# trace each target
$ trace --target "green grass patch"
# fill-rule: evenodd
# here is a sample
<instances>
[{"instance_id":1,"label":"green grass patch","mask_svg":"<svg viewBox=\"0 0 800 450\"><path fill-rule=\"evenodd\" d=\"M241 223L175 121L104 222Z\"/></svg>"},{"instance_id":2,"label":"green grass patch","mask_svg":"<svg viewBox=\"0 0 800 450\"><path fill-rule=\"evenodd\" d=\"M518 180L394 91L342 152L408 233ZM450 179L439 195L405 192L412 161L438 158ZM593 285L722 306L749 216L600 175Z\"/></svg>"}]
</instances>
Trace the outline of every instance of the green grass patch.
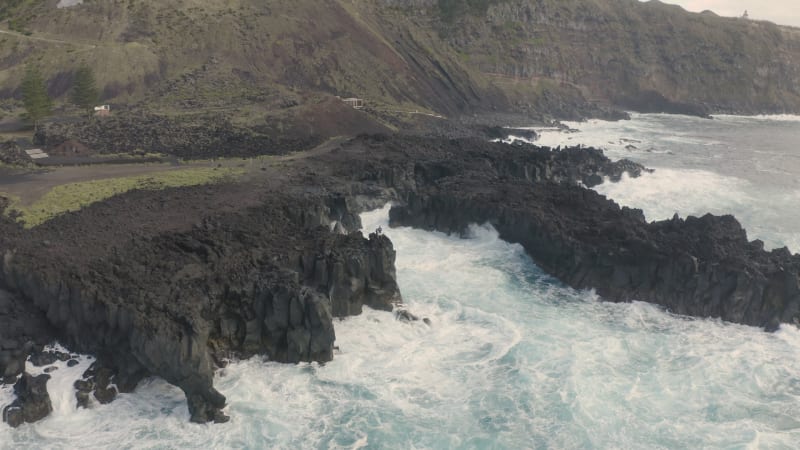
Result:
<instances>
[{"instance_id":1,"label":"green grass patch","mask_svg":"<svg viewBox=\"0 0 800 450\"><path fill-rule=\"evenodd\" d=\"M233 179L246 172L242 169L230 168L195 168L142 175L74 183L57 186L31 205L22 205L18 198L10 196L10 204L5 213L8 216L13 210L19 214L17 220L24 223L26 228L35 227L61 214L72 211L76 211L84 207L122 193L137 189L158 190L175 187L192 186L216 183Z\"/></svg>"}]
</instances>

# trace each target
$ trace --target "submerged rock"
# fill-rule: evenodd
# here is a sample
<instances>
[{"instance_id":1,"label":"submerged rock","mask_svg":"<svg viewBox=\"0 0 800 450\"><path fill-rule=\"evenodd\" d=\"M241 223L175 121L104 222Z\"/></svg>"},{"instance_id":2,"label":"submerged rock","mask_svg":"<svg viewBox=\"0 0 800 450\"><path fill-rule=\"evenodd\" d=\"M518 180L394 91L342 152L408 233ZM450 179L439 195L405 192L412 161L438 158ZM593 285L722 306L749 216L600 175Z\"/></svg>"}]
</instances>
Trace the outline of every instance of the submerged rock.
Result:
<instances>
[{"instance_id":1,"label":"submerged rock","mask_svg":"<svg viewBox=\"0 0 800 450\"><path fill-rule=\"evenodd\" d=\"M395 311L395 317L398 321L409 322L419 321L421 319L415 315L405 309L399 309Z\"/></svg>"},{"instance_id":2,"label":"submerged rock","mask_svg":"<svg viewBox=\"0 0 800 450\"><path fill-rule=\"evenodd\" d=\"M429 318L421 318L415 315L406 309L401 307L394 311L395 319L399 321L408 323L413 322L421 321L427 325L431 326L433 324Z\"/></svg>"},{"instance_id":3,"label":"submerged rock","mask_svg":"<svg viewBox=\"0 0 800 450\"><path fill-rule=\"evenodd\" d=\"M56 351L39 351L34 353L30 356L29 361L36 367L41 367L50 365L58 361L67 361L70 359L70 355L67 353Z\"/></svg>"}]
</instances>

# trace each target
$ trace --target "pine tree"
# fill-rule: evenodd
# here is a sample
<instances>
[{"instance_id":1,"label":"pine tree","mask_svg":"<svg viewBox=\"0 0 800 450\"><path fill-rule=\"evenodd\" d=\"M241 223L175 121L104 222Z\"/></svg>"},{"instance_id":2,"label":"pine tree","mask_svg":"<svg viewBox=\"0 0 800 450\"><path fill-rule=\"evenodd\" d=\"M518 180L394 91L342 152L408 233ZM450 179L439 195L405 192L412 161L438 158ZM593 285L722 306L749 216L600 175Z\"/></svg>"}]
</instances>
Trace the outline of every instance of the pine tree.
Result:
<instances>
[{"instance_id":1,"label":"pine tree","mask_svg":"<svg viewBox=\"0 0 800 450\"><path fill-rule=\"evenodd\" d=\"M22 85L22 91L23 103L27 113L27 118L34 123L34 130L38 130L38 126L40 121L51 114L52 105L52 101L48 95L44 81L38 69L33 66L28 66Z\"/></svg>"},{"instance_id":2,"label":"pine tree","mask_svg":"<svg viewBox=\"0 0 800 450\"><path fill-rule=\"evenodd\" d=\"M86 66L82 66L76 71L71 99L72 103L84 110L89 111L97 104L99 97L95 82L95 78L92 70Z\"/></svg>"}]
</instances>

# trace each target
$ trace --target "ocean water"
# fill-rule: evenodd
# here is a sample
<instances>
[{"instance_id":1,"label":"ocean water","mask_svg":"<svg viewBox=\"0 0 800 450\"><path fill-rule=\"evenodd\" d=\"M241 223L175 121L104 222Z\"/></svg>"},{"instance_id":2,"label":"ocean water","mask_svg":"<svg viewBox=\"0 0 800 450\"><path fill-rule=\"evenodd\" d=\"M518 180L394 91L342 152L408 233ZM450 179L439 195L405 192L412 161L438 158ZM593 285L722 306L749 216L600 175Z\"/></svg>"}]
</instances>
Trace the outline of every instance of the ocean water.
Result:
<instances>
[{"instance_id":1,"label":"ocean water","mask_svg":"<svg viewBox=\"0 0 800 450\"><path fill-rule=\"evenodd\" d=\"M614 304L601 302L592 292L569 289L540 271L518 246L503 242L491 227L473 226L469 240L405 228L387 228L388 207L362 215L366 231L381 226L396 246L399 284L409 311L432 322L398 323L391 313L372 311L336 323L338 353L330 364L281 365L258 359L234 363L219 372L214 383L228 397L230 423L223 425L191 425L182 392L158 379L147 380L132 394L122 395L110 405L75 411L70 383L92 361L83 357L79 369L57 369L49 385L56 412L41 422L14 430L0 425L0 449L167 448L308 449L582 449L586 448L659 449L793 449L800 440L800 331L788 327L770 335L754 328L712 320L676 317L646 303ZM746 175L739 177L708 166L697 168L699 178L714 176L705 187L712 206L731 186L748 187ZM657 151L674 151L654 145L653 152L642 151L659 171L682 169L660 161ZM777 240L798 237L764 222L765 232ZM668 182L652 177L651 183L680 184L692 181L680 177ZM685 190L664 190L662 196L686 197ZM11 398L7 388L0 390L0 405ZM597 134L613 132L599 130L620 124L597 124ZM638 188L632 179L619 184ZM611 150L629 156L624 148Z\"/></svg>"},{"instance_id":2,"label":"ocean water","mask_svg":"<svg viewBox=\"0 0 800 450\"><path fill-rule=\"evenodd\" d=\"M655 169L654 173L616 183L605 183L595 189L624 205L643 209L648 220L668 219L676 213L683 217L708 213L735 215L747 230L749 238L763 240L768 248L788 247L794 252L800 252L800 138L800 116L716 116L711 120L686 116L655 114L633 114L631 121L609 122L596 120L582 123L566 123L577 133L566 133L551 129L541 131L539 144L552 146L580 144L602 148L611 159L627 158Z\"/></svg>"}]
</instances>

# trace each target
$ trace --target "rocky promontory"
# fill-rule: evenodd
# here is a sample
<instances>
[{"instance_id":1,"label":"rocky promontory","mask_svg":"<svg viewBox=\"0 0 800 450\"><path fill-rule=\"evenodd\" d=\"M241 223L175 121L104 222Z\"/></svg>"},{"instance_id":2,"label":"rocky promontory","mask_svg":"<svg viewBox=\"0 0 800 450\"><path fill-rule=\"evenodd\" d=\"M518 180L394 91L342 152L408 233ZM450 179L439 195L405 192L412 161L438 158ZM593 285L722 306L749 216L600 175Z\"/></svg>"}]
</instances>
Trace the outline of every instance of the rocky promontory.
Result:
<instances>
[{"instance_id":1,"label":"rocky promontory","mask_svg":"<svg viewBox=\"0 0 800 450\"><path fill-rule=\"evenodd\" d=\"M401 300L394 274L394 251L388 238L373 234L366 239L359 231L348 232L339 225L333 233L331 211L338 214L336 198L307 195L274 195L252 209L205 217L185 230L130 237L108 248L77 237L87 225L87 216L102 217L128 205L145 205L159 193L137 192L62 218L25 234L29 240L12 243L4 251L2 284L16 293L10 302L15 308L33 308L40 313L30 318L17 317L19 326L43 321L56 330L52 335L75 351L93 354L114 373L114 382L122 392L131 392L143 377L157 375L185 390L193 422L224 421L225 398L213 388L213 371L231 359L263 355L280 362L329 361L333 356L334 333L333 318L360 313L363 306L389 310ZM11 357L1 367L6 376L13 378L23 370L19 363L31 344L21 339L3 351ZM104 225L96 224L94 239L115 238ZM70 234L79 241L66 245L64 239ZM184 191L180 195L194 195L198 192Z\"/></svg>"},{"instance_id":2,"label":"rocky promontory","mask_svg":"<svg viewBox=\"0 0 800 450\"><path fill-rule=\"evenodd\" d=\"M391 211L391 224L461 234L473 223L490 223L505 241L521 244L540 267L572 287L596 290L603 299L611 301L644 301L661 305L677 314L718 319L775 330L782 323L800 322L800 255L793 255L786 249L765 251L762 241L750 241L735 217L710 215L648 223L640 210L626 208L585 187L617 179L625 172L638 177L645 168L628 161L611 162L595 149L574 148L557 151L525 145L505 146L462 140L426 143L420 141L405 145L373 139L361 143L364 152L380 154L380 158L365 158L354 170L352 162L340 170L390 188L398 203ZM359 159L358 150L353 150L352 159Z\"/></svg>"},{"instance_id":3,"label":"rocky promontory","mask_svg":"<svg viewBox=\"0 0 800 450\"><path fill-rule=\"evenodd\" d=\"M470 223L490 223L506 241L520 243L543 269L572 287L595 290L608 301L639 300L659 304L678 314L711 317L774 329L781 323L795 323L800 312L800 257L783 250L767 252L759 241L749 242L735 218L709 216L648 223L640 211L621 207L586 187L620 179L624 172L637 177L648 169L629 161L610 162L599 150L583 148L556 149L494 143L479 140L376 135L358 137L291 159L278 159L236 182L208 186L129 192L25 230L7 218L0 219L0 250L3 254L0 303L1 328L0 371L8 383L16 383L29 353L56 339L72 351L95 355L99 363L76 384L79 403L91 398L113 400L109 385L129 393L144 376L158 376L184 390L193 422L225 421L225 397L213 387L214 370L232 360L259 355L284 363L325 362L334 357L334 318L360 314L364 306L389 311L402 300L395 276L395 251L389 239L379 233L361 234L358 213L393 201L391 224L462 234ZM397 315L406 321L416 317L410 312Z\"/></svg>"}]
</instances>

